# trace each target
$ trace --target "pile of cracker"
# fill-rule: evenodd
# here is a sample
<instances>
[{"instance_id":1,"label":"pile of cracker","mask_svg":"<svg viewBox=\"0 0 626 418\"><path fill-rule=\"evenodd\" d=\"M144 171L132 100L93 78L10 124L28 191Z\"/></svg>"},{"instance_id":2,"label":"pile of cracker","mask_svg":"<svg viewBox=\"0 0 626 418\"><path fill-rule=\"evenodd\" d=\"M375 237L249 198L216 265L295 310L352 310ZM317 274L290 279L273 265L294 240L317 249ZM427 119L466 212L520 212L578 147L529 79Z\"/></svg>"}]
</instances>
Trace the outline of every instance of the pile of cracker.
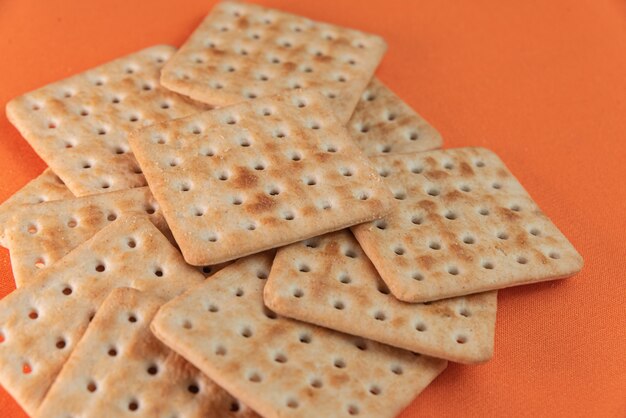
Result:
<instances>
[{"instance_id":1,"label":"pile of cracker","mask_svg":"<svg viewBox=\"0 0 626 418\"><path fill-rule=\"evenodd\" d=\"M442 149L439 133L373 75L387 47L381 37L249 4L223 1L214 8L179 50L165 45L148 48L20 96L7 105L7 117L49 167L0 207L0 242L9 249L17 289L0 301L0 383L30 415L40 417L136 416L157 417L394 417L453 361L468 364L485 362L493 356L497 289L571 276L582 268L582 257L540 209L499 158L484 148Z\"/></svg>"}]
</instances>

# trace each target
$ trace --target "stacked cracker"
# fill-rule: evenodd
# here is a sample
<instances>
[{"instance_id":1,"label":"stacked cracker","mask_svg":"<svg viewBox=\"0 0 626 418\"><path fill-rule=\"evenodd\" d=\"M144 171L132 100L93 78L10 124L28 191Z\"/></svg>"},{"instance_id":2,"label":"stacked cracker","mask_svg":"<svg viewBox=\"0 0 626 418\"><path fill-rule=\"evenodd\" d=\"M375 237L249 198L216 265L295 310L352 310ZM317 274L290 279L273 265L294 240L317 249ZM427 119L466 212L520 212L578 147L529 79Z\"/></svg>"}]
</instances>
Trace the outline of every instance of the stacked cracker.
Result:
<instances>
[{"instance_id":1,"label":"stacked cracker","mask_svg":"<svg viewBox=\"0 0 626 418\"><path fill-rule=\"evenodd\" d=\"M252 5L224 1L216 6L180 50L163 46L146 49L19 97L7 105L7 116L50 167L0 207L0 242L9 248L18 289L0 302L0 382L31 416L339 416L393 417L407 405L452 361L470 364L487 361L493 354L497 288L567 277L581 270L582 257L542 212L497 156L482 148L440 149L440 134L373 76L387 46L379 37Z\"/></svg>"}]
</instances>

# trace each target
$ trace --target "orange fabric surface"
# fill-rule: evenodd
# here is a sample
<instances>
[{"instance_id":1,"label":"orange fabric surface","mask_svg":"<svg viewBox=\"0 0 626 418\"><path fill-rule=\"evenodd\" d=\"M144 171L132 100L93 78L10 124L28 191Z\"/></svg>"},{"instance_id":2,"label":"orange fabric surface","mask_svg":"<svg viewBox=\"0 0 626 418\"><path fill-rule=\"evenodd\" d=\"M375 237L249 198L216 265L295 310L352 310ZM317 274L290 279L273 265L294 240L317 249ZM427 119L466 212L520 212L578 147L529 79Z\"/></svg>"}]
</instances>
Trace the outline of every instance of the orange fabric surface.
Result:
<instances>
[{"instance_id":1,"label":"orange fabric surface","mask_svg":"<svg viewBox=\"0 0 626 418\"><path fill-rule=\"evenodd\" d=\"M497 152L541 206L581 252L586 262L583 272L572 279L500 291L495 356L490 363L472 367L453 364L403 413L402 418L427 417L529 416L536 417L626 417L626 287L624 282L626 263L626 167L626 3L616 0L530 0L511 2L496 0L347 1L341 0L263 0L262 4L383 35L390 47L377 75L441 131L446 147L481 145ZM213 1L117 0L0 0L0 105L22 93L141 48L160 43L180 45L210 9ZM45 166L2 114L0 118L0 202L42 171ZM0 250L0 298L14 289L8 252ZM0 417L21 417L25 415L4 390L0 389Z\"/></svg>"}]
</instances>

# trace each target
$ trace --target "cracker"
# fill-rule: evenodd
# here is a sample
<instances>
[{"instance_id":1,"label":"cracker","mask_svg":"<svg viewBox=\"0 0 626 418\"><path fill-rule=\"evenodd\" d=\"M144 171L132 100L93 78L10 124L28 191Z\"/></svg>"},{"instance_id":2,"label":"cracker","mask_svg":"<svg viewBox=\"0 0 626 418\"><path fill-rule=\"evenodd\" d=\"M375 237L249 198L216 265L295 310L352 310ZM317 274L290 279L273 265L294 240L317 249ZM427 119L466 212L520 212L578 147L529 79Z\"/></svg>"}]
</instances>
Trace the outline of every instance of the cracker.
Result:
<instances>
[{"instance_id":1,"label":"cracker","mask_svg":"<svg viewBox=\"0 0 626 418\"><path fill-rule=\"evenodd\" d=\"M163 302L160 298L130 288L120 288L112 291L103 303L48 392L36 416L45 418L76 416L103 417L116 417L128 415L137 415L149 417L259 417L254 412L242 406L232 397L185 360L174 353L153 336L149 328L151 320Z\"/></svg>"},{"instance_id":2,"label":"cracker","mask_svg":"<svg viewBox=\"0 0 626 418\"><path fill-rule=\"evenodd\" d=\"M77 196L136 187L145 186L145 180L128 146L127 135L130 131L159 121L186 116L207 109L206 105L196 103L160 86L159 76L162 65L176 50L170 46L156 46L129 55L63 80L53 83L14 99L7 104L6 112L9 119L37 153Z\"/></svg>"},{"instance_id":3,"label":"cracker","mask_svg":"<svg viewBox=\"0 0 626 418\"><path fill-rule=\"evenodd\" d=\"M423 304L408 304L393 297L373 266L349 231L343 230L278 249L264 293L265 304L278 314L426 355L464 363L484 362L492 357L493 351L497 301L497 291Z\"/></svg>"},{"instance_id":4,"label":"cracker","mask_svg":"<svg viewBox=\"0 0 626 418\"><path fill-rule=\"evenodd\" d=\"M423 118L378 79L374 77L362 94L353 114L347 126L352 136L366 155L373 156L390 153L397 153L420 152L440 148L442 144L442 139L439 133Z\"/></svg>"},{"instance_id":5,"label":"cracker","mask_svg":"<svg viewBox=\"0 0 626 418\"><path fill-rule=\"evenodd\" d=\"M263 288L271 266L273 254L263 253L240 260L161 308L151 325L155 335L227 390L266 418L285 417L329 417L352 416L384 418L395 416L445 368L447 361L419 355L279 316L263 306Z\"/></svg>"},{"instance_id":6,"label":"cracker","mask_svg":"<svg viewBox=\"0 0 626 418\"><path fill-rule=\"evenodd\" d=\"M44 172L28 183L0 205L0 245L6 246L5 235L6 225L14 214L17 209L24 205L36 204L44 202L70 198L74 196L59 178L48 167Z\"/></svg>"},{"instance_id":7,"label":"cracker","mask_svg":"<svg viewBox=\"0 0 626 418\"><path fill-rule=\"evenodd\" d=\"M7 230L7 246L10 250L13 273L18 288L34 278L39 271L48 267L94 235L98 231L122 215L147 214L152 222L165 234L170 234L167 225L156 202L147 187L133 189L44 203L20 208L15 214Z\"/></svg>"},{"instance_id":8,"label":"cracker","mask_svg":"<svg viewBox=\"0 0 626 418\"><path fill-rule=\"evenodd\" d=\"M204 276L194 268L185 264L180 254L146 217L131 217L119 219L100 231L88 241L82 244L52 266L41 272L26 285L16 290L0 300L0 383L27 413L32 415L40 405L41 401L88 325L91 318L108 293L116 287L130 287L152 293L159 297L167 299L174 297L185 289L204 280Z\"/></svg>"},{"instance_id":9,"label":"cracker","mask_svg":"<svg viewBox=\"0 0 626 418\"><path fill-rule=\"evenodd\" d=\"M421 153L378 157L372 160L391 188L398 202L396 208L383 219L354 227L353 231L362 248L370 259L391 291L398 299L409 302L422 302L571 276L582 268L583 260L566 238L540 209L500 159L491 151L481 148L459 148Z\"/></svg>"},{"instance_id":10,"label":"cracker","mask_svg":"<svg viewBox=\"0 0 626 418\"><path fill-rule=\"evenodd\" d=\"M249 99L281 93L287 90L302 88L314 88L333 100L332 107L341 123L347 123L357 103L360 93L365 89L386 49L385 41L378 36L325 23L317 22L295 15L254 5L235 2L218 3L181 48L163 68L161 82L166 87L200 101L216 106L230 105Z\"/></svg>"},{"instance_id":11,"label":"cracker","mask_svg":"<svg viewBox=\"0 0 626 418\"><path fill-rule=\"evenodd\" d=\"M131 145L178 244L187 262L194 265L214 264L293 242L358 223L377 218L388 212L393 199L388 189L350 138L346 130L335 120L329 100L317 92L304 90L241 103L135 131L130 138Z\"/></svg>"}]
</instances>

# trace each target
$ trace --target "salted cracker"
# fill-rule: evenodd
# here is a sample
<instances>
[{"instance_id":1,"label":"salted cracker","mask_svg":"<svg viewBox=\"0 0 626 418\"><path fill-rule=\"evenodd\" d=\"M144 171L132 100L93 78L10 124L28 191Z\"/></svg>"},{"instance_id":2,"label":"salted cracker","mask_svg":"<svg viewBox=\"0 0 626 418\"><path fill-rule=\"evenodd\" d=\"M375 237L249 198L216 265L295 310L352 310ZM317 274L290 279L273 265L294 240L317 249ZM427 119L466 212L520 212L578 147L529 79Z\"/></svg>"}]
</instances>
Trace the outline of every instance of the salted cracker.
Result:
<instances>
[{"instance_id":1,"label":"salted cracker","mask_svg":"<svg viewBox=\"0 0 626 418\"><path fill-rule=\"evenodd\" d=\"M127 136L130 131L156 122L185 116L207 109L206 105L197 103L162 87L159 82L161 66L174 54L175 48L170 46L155 46L120 58L66 79L53 83L14 99L8 103L6 109L7 117L38 154L63 181L72 192L78 196L136 187L145 186L145 180L128 146Z\"/></svg>"},{"instance_id":2,"label":"salted cracker","mask_svg":"<svg viewBox=\"0 0 626 418\"><path fill-rule=\"evenodd\" d=\"M241 260L224 269L211 278L162 307L152 323L152 329L156 336L236 397L266 418L289 417L330 417L353 416L382 418L395 416L446 367L446 360L430 358L279 316L263 305L263 288L271 266L273 254L261 253Z\"/></svg>"},{"instance_id":3,"label":"salted cracker","mask_svg":"<svg viewBox=\"0 0 626 418\"><path fill-rule=\"evenodd\" d=\"M350 120L347 125L350 133L364 153L369 156L383 155L389 153L404 153L425 151L440 148L442 144L442 138L438 131L433 127L421 116L378 79L374 77L361 95L360 99Z\"/></svg>"},{"instance_id":4,"label":"salted cracker","mask_svg":"<svg viewBox=\"0 0 626 418\"><path fill-rule=\"evenodd\" d=\"M184 359L173 352L153 336L149 328L150 322L164 300L149 294L128 288L119 288L112 291L102 304L50 389L35 416L49 418L75 416L104 417L136 416L157 417L258 417Z\"/></svg>"},{"instance_id":5,"label":"salted cracker","mask_svg":"<svg viewBox=\"0 0 626 418\"><path fill-rule=\"evenodd\" d=\"M0 245L6 246L5 233L7 224L18 208L24 205L30 205L44 202L70 198L74 196L59 178L48 167L39 176L32 180L1 204L0 205Z\"/></svg>"},{"instance_id":6,"label":"salted cracker","mask_svg":"<svg viewBox=\"0 0 626 418\"><path fill-rule=\"evenodd\" d=\"M281 315L431 356L462 363L475 363L487 361L493 354L497 299L497 291L422 304L408 304L393 297L373 266L349 230L343 230L287 246L278 250L264 292L264 299L266 306Z\"/></svg>"},{"instance_id":7,"label":"salted cracker","mask_svg":"<svg viewBox=\"0 0 626 418\"><path fill-rule=\"evenodd\" d=\"M186 264L180 254L146 217L119 218L53 265L43 271L23 286L0 300L0 383L6 390L29 415L34 414L67 359L81 337L99 306L110 291L118 287L130 287L150 293L160 298L169 299L177 295L187 288L204 280L204 276L194 268Z\"/></svg>"},{"instance_id":8,"label":"salted cracker","mask_svg":"<svg viewBox=\"0 0 626 418\"><path fill-rule=\"evenodd\" d=\"M372 158L380 174L391 188L399 204L383 219L353 227L353 233L391 291L398 299L409 302L422 302L571 276L582 268L583 260L568 240L541 210L500 159L491 151L481 148L460 148L437 151Z\"/></svg>"},{"instance_id":9,"label":"salted cracker","mask_svg":"<svg viewBox=\"0 0 626 418\"><path fill-rule=\"evenodd\" d=\"M18 288L34 278L38 272L48 267L94 235L102 228L124 215L146 215L166 235L170 234L169 230L157 203L147 187L143 187L87 196L54 201L35 205L23 206L16 211L7 229L7 246L10 252L13 274Z\"/></svg>"},{"instance_id":10,"label":"salted cracker","mask_svg":"<svg viewBox=\"0 0 626 418\"><path fill-rule=\"evenodd\" d=\"M164 86L199 101L216 106L226 106L246 100L280 93L291 89L310 88L320 91L332 100L332 106L338 118L343 124L348 121L357 103L359 96L370 80L386 49L386 43L378 36L330 24L313 21L303 17L255 5L229 1L225 1L217 4L181 48L163 68L161 81Z\"/></svg>"},{"instance_id":11,"label":"salted cracker","mask_svg":"<svg viewBox=\"0 0 626 418\"><path fill-rule=\"evenodd\" d=\"M214 264L290 243L380 217L388 211L393 199L388 189L333 115L330 101L317 92L304 90L246 102L146 128L131 134L130 143L177 242L187 262L194 265Z\"/></svg>"}]
</instances>

